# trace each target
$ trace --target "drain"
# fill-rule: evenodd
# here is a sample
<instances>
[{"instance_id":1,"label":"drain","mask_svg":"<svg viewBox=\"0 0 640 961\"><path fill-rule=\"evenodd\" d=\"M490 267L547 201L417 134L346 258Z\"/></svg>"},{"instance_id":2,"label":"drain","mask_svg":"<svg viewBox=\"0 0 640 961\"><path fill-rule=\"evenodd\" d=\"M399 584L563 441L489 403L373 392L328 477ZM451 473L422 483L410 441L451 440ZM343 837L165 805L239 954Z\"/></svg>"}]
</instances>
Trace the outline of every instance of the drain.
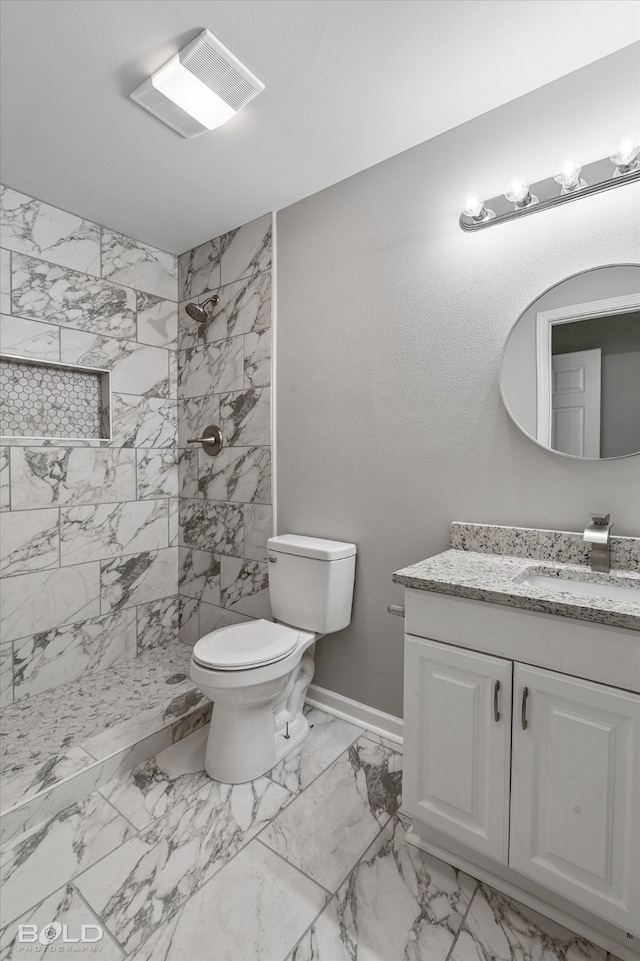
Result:
<instances>
[{"instance_id":1,"label":"drain","mask_svg":"<svg viewBox=\"0 0 640 961\"><path fill-rule=\"evenodd\" d=\"M180 683L186 680L187 675L183 673L177 673L166 679L165 683L171 685Z\"/></svg>"}]
</instances>

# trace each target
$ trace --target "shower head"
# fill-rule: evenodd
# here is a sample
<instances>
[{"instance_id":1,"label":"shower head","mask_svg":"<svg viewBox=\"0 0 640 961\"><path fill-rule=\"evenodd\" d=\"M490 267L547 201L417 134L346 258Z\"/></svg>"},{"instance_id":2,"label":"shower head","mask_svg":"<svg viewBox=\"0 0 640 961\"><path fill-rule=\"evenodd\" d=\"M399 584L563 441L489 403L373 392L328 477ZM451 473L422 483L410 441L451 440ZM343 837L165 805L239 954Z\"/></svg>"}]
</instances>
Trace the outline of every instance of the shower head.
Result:
<instances>
[{"instance_id":1,"label":"shower head","mask_svg":"<svg viewBox=\"0 0 640 961\"><path fill-rule=\"evenodd\" d=\"M211 318L206 308L209 305L216 306L219 300L218 295L214 295L201 305L193 303L186 303L185 310L188 316L200 323L204 323L210 320Z\"/></svg>"}]
</instances>

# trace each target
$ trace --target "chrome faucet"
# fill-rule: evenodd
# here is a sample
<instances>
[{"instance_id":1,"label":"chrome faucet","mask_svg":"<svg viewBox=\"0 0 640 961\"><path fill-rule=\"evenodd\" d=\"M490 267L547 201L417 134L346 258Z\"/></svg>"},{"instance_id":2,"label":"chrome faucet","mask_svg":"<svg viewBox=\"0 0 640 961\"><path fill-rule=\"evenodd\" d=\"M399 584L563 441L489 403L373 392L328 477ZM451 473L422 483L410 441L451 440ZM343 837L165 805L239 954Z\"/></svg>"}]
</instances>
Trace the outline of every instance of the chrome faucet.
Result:
<instances>
[{"instance_id":1,"label":"chrome faucet","mask_svg":"<svg viewBox=\"0 0 640 961\"><path fill-rule=\"evenodd\" d=\"M590 559L591 570L595 572L610 572L610 532L613 525L610 521L610 513L604 514L592 514L592 521L584 529L583 541L592 544Z\"/></svg>"}]
</instances>

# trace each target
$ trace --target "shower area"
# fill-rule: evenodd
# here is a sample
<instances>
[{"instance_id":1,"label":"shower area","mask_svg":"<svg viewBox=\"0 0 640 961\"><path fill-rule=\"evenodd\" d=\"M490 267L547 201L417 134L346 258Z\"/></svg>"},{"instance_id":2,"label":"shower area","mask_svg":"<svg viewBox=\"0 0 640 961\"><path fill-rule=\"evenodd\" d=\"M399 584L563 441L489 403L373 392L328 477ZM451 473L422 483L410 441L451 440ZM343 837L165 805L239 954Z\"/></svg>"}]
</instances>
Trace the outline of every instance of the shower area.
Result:
<instances>
[{"instance_id":1,"label":"shower area","mask_svg":"<svg viewBox=\"0 0 640 961\"><path fill-rule=\"evenodd\" d=\"M0 420L0 699L2 712L0 837L3 843L208 722L210 710L188 675L191 646L205 632L252 617L269 616L265 545L271 530L271 214L213 239L177 257L7 188L1 189ZM210 426L219 428L222 443L205 445L197 441Z\"/></svg>"}]
</instances>

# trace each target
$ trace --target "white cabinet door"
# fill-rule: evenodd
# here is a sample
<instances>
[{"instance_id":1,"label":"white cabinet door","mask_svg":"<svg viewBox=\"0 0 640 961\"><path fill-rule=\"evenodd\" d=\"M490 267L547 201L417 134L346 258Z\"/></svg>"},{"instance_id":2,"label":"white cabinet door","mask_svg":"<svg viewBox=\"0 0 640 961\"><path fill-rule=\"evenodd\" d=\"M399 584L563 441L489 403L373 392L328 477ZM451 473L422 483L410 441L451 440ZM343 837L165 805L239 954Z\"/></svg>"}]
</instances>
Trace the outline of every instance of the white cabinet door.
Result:
<instances>
[{"instance_id":1,"label":"white cabinet door","mask_svg":"<svg viewBox=\"0 0 640 961\"><path fill-rule=\"evenodd\" d=\"M507 862L512 662L407 635L405 647L404 746L403 807L409 814L497 860Z\"/></svg>"},{"instance_id":2,"label":"white cabinet door","mask_svg":"<svg viewBox=\"0 0 640 961\"><path fill-rule=\"evenodd\" d=\"M640 796L640 696L612 688L539 669L516 665L514 679L513 756L509 865L636 936L640 934L640 811L637 800ZM525 688L527 693L525 717L521 709Z\"/></svg>"}]
</instances>

